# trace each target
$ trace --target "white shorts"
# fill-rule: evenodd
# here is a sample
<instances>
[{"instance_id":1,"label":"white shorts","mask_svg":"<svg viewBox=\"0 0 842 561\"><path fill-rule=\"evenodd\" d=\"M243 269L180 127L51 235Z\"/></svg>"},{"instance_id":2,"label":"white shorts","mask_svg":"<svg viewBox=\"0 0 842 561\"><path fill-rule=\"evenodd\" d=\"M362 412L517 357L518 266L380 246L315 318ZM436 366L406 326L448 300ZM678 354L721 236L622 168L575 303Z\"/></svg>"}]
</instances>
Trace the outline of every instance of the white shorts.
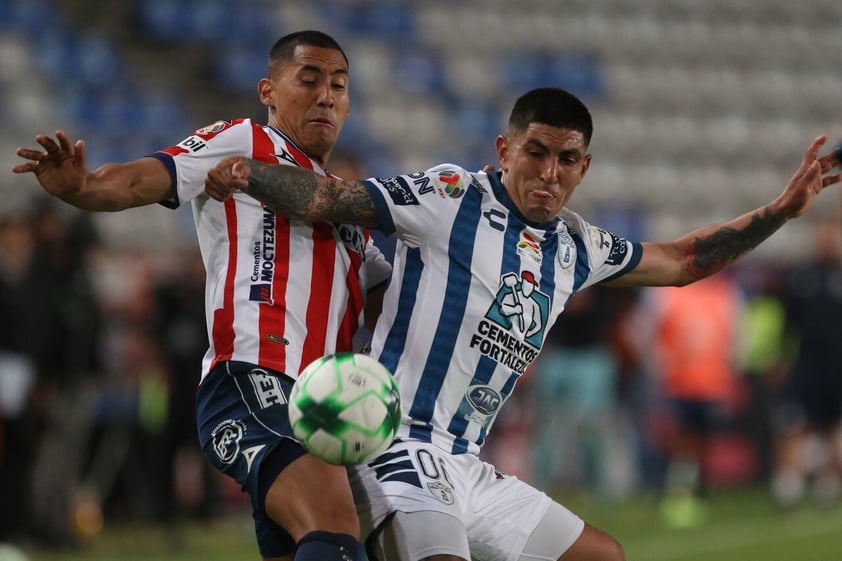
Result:
<instances>
[{"instance_id":1,"label":"white shorts","mask_svg":"<svg viewBox=\"0 0 842 561\"><path fill-rule=\"evenodd\" d=\"M349 476L354 493L363 536L393 542L402 541L398 554L399 561L416 561L435 554L449 554L482 561L517 561L528 540L542 523L552 523L552 532L541 532L542 539L531 540L529 548L532 558L557 559L582 533L585 523L577 516L536 489L514 477L502 473L473 454L452 455L431 444L418 441L405 441L396 443L373 463L349 467ZM430 513L423 516L401 517L395 529L390 527L390 516L396 513ZM370 534L385 528L387 536L382 533Z\"/></svg>"}]
</instances>

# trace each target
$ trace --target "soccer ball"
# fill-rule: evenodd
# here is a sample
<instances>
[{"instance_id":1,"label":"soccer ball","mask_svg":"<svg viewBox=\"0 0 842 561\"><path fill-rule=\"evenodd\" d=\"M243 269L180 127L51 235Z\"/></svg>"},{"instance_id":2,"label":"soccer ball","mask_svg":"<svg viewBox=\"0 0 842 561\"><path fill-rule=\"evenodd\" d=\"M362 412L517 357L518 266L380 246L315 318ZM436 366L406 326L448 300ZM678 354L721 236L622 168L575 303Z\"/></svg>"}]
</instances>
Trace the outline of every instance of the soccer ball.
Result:
<instances>
[{"instance_id":1,"label":"soccer ball","mask_svg":"<svg viewBox=\"0 0 842 561\"><path fill-rule=\"evenodd\" d=\"M393 441L401 419L400 394L392 374L380 363L367 355L355 353L340 353L321 357L310 364L302 371L292 389L289 402L289 419L295 435L310 453L322 460L332 464L345 465L364 463L381 454Z\"/></svg>"}]
</instances>

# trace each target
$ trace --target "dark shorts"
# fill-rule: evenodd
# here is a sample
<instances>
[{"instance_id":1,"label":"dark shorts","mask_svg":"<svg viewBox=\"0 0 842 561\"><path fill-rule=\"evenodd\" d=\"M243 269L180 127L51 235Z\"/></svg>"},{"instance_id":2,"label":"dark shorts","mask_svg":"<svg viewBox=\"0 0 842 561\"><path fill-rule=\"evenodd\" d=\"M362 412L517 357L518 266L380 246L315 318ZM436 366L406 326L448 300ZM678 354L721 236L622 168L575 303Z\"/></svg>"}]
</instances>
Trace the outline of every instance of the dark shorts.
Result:
<instances>
[{"instance_id":1,"label":"dark shorts","mask_svg":"<svg viewBox=\"0 0 842 561\"><path fill-rule=\"evenodd\" d=\"M837 425L842 419L842 374L835 368L822 368L801 362L795 366L788 382L787 393L784 397L784 402L797 409L801 416L800 420L804 421L813 429L828 429Z\"/></svg>"},{"instance_id":2,"label":"dark shorts","mask_svg":"<svg viewBox=\"0 0 842 561\"><path fill-rule=\"evenodd\" d=\"M670 403L671 410L680 429L705 437L710 436L715 432L723 428L725 421L724 407L721 402L713 401L701 401L681 399L672 399Z\"/></svg>"},{"instance_id":3,"label":"dark shorts","mask_svg":"<svg viewBox=\"0 0 842 561\"><path fill-rule=\"evenodd\" d=\"M202 383L197 392L197 423L201 445L206 455L214 466L237 481L251 497L257 540L261 555L271 557L292 554L295 544L291 536L267 516L264 507L266 491L279 473L293 461L307 452L295 439L288 418L288 397L294 380L281 373L243 362L225 362L217 365Z\"/></svg>"}]
</instances>

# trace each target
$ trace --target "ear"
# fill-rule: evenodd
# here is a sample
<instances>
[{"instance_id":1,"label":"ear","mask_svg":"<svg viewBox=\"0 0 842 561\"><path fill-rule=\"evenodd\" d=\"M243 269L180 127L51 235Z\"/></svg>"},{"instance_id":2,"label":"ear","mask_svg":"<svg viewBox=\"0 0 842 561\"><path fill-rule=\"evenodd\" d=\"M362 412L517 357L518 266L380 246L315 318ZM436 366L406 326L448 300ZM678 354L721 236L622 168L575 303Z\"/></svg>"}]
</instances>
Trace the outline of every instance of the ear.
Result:
<instances>
[{"instance_id":1,"label":"ear","mask_svg":"<svg viewBox=\"0 0 842 561\"><path fill-rule=\"evenodd\" d=\"M581 178L585 178L584 177L589 169L591 163L592 157L593 156L590 153L586 154L582 164Z\"/></svg>"},{"instance_id":2,"label":"ear","mask_svg":"<svg viewBox=\"0 0 842 561\"><path fill-rule=\"evenodd\" d=\"M274 100L272 96L273 88L273 82L267 78L263 78L258 82L257 89L261 103L268 107L274 107Z\"/></svg>"},{"instance_id":3,"label":"ear","mask_svg":"<svg viewBox=\"0 0 842 561\"><path fill-rule=\"evenodd\" d=\"M507 171L508 167L507 161L508 155L508 138L502 135L498 135L495 142L497 155L499 164L502 171Z\"/></svg>"}]
</instances>

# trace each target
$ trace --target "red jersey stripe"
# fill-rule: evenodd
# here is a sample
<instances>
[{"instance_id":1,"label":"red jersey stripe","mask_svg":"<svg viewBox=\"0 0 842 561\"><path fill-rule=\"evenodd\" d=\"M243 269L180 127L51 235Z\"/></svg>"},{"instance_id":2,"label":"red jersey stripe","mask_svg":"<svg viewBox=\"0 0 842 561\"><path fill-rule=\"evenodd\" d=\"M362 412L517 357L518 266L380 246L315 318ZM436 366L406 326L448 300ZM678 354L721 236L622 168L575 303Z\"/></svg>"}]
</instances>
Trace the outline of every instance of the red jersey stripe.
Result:
<instances>
[{"instance_id":1,"label":"red jersey stripe","mask_svg":"<svg viewBox=\"0 0 842 561\"><path fill-rule=\"evenodd\" d=\"M307 169L313 170L314 168L310 158L299 149L291 142L287 142L286 144L289 151L293 157L300 167Z\"/></svg>"},{"instance_id":2,"label":"red jersey stripe","mask_svg":"<svg viewBox=\"0 0 842 561\"><path fill-rule=\"evenodd\" d=\"M352 350L353 338L358 328L358 319L363 307L363 297L358 275L355 273L362 265L362 260L356 252L348 251L351 262L351 266L346 275L346 285L349 293L347 304L344 315L341 322L337 336L337 350Z\"/></svg>"},{"instance_id":3,"label":"red jersey stripe","mask_svg":"<svg viewBox=\"0 0 842 561\"><path fill-rule=\"evenodd\" d=\"M308 336L302 352L302 368L324 354L333 285L333 279L336 262L336 254L337 246L333 233L333 227L325 223L318 223L313 225L313 255L310 293L321 295L321 298L311 298L307 305L306 322Z\"/></svg>"},{"instance_id":4,"label":"red jersey stripe","mask_svg":"<svg viewBox=\"0 0 842 561\"><path fill-rule=\"evenodd\" d=\"M233 354L235 333L233 325L234 321L234 287L237 271L237 220L236 203L234 198L229 198L224 204L229 242L228 247L229 254L222 308L214 310L212 333L215 357L212 363L212 368L217 362L229 360Z\"/></svg>"}]
</instances>

